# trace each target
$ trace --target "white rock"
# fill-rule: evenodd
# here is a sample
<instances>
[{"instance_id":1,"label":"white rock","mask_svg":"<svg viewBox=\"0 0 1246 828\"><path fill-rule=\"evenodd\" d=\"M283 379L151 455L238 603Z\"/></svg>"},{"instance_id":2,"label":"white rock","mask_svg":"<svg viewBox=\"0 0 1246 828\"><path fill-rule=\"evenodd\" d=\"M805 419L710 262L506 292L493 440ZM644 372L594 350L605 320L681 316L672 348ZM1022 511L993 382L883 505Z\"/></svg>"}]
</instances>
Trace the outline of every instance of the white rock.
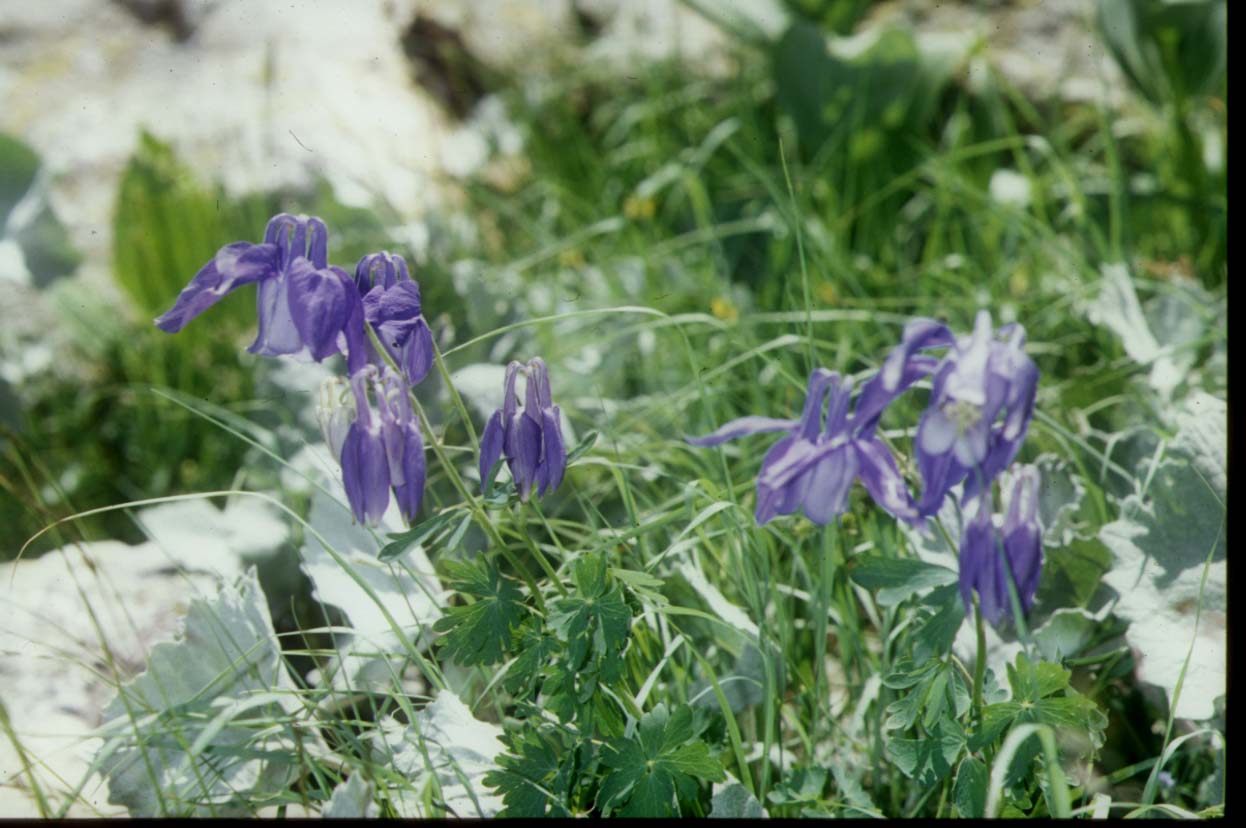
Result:
<instances>
[{"instance_id":1,"label":"white rock","mask_svg":"<svg viewBox=\"0 0 1246 828\"><path fill-rule=\"evenodd\" d=\"M217 581L213 575L171 573L168 554L153 543L131 546L111 540L66 547L36 559L3 564L0 571L0 691L23 747L38 762L35 772L46 794L58 805L83 777L98 741L89 739L115 689L115 683L142 670L151 645L173 634L192 597L215 594ZM0 740L0 812L9 817L37 815L16 751L8 738ZM107 795L94 780L84 788L80 802L69 812L72 817L125 813L106 803ZM119 675L113 676L103 641Z\"/></svg>"}]
</instances>

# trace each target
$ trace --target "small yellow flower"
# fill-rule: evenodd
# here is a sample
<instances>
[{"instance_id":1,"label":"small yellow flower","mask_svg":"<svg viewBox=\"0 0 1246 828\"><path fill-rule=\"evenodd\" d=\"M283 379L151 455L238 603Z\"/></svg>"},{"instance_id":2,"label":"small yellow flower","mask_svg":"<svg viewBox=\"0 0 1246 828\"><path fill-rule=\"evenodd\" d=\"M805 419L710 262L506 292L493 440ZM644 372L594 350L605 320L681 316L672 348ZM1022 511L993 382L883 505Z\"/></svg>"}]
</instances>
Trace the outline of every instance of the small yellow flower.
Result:
<instances>
[{"instance_id":1,"label":"small yellow flower","mask_svg":"<svg viewBox=\"0 0 1246 828\"><path fill-rule=\"evenodd\" d=\"M734 322L738 320L739 316L739 311L729 298L725 297L717 297L711 301L711 313L718 319L728 322Z\"/></svg>"},{"instance_id":2,"label":"small yellow flower","mask_svg":"<svg viewBox=\"0 0 1246 828\"><path fill-rule=\"evenodd\" d=\"M562 251L559 255L558 260L561 267L576 269L583 267L586 263L585 257L578 249L572 248Z\"/></svg>"},{"instance_id":3,"label":"small yellow flower","mask_svg":"<svg viewBox=\"0 0 1246 828\"><path fill-rule=\"evenodd\" d=\"M642 219L651 219L655 215L656 207L654 200L648 197L639 197L635 195L631 195L625 200L623 210L625 217L631 220Z\"/></svg>"},{"instance_id":4,"label":"small yellow flower","mask_svg":"<svg viewBox=\"0 0 1246 828\"><path fill-rule=\"evenodd\" d=\"M1023 268L1019 268L1011 274L1009 282L1010 291L1014 297L1021 298L1025 296L1029 290L1030 286L1030 280L1028 272Z\"/></svg>"},{"instance_id":5,"label":"small yellow flower","mask_svg":"<svg viewBox=\"0 0 1246 828\"><path fill-rule=\"evenodd\" d=\"M816 292L819 300L826 305L832 305L836 304L838 298L837 293L832 283L828 282L822 282L817 288Z\"/></svg>"}]
</instances>

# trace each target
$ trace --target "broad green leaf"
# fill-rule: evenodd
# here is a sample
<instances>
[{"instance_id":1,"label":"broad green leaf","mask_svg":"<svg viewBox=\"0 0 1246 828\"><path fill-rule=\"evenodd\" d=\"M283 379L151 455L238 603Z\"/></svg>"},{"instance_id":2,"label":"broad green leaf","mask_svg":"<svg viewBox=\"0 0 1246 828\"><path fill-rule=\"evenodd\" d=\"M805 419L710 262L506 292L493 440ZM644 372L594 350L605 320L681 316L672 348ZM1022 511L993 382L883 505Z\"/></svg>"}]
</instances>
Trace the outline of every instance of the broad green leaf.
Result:
<instances>
[{"instance_id":1,"label":"broad green leaf","mask_svg":"<svg viewBox=\"0 0 1246 828\"><path fill-rule=\"evenodd\" d=\"M966 743L964 732L958 723L944 717L922 739L888 739L886 747L886 752L902 773L922 785L935 785L948 775Z\"/></svg>"},{"instance_id":2,"label":"broad green leaf","mask_svg":"<svg viewBox=\"0 0 1246 828\"><path fill-rule=\"evenodd\" d=\"M984 816L989 776L985 763L972 757L966 757L961 763L958 769L954 789L954 801L959 818L980 819Z\"/></svg>"},{"instance_id":3,"label":"broad green leaf","mask_svg":"<svg viewBox=\"0 0 1246 828\"><path fill-rule=\"evenodd\" d=\"M931 658L946 656L949 651L966 616L963 603L960 596L958 586L951 584L934 590L922 600L922 604L935 608L935 612L919 625L914 634L914 658L920 661Z\"/></svg>"},{"instance_id":4,"label":"broad green leaf","mask_svg":"<svg viewBox=\"0 0 1246 828\"><path fill-rule=\"evenodd\" d=\"M446 511L433 516L403 532L389 534L390 541L379 550L378 557L381 561L391 561L401 556L414 546L429 546L442 533L449 532L458 520L470 520L470 516L456 509Z\"/></svg>"},{"instance_id":5,"label":"broad green leaf","mask_svg":"<svg viewBox=\"0 0 1246 828\"><path fill-rule=\"evenodd\" d=\"M579 669L591 653L594 659L615 659L626 642L632 616L619 584L610 583L607 564L601 555L587 555L576 561L574 574L577 590L570 596L558 599L552 605L548 621L550 628L567 647L571 669Z\"/></svg>"},{"instance_id":6,"label":"broad green leaf","mask_svg":"<svg viewBox=\"0 0 1246 828\"><path fill-rule=\"evenodd\" d=\"M849 574L852 580L866 589L879 589L878 601L882 606L893 606L922 590L956 583L959 575L950 569L913 558L891 558L880 556L868 556L855 559Z\"/></svg>"},{"instance_id":7,"label":"broad green leaf","mask_svg":"<svg viewBox=\"0 0 1246 828\"><path fill-rule=\"evenodd\" d=\"M5 133L0 133L0 228L4 227L13 208L26 194L34 182L40 163L37 153L27 144Z\"/></svg>"},{"instance_id":8,"label":"broad green leaf","mask_svg":"<svg viewBox=\"0 0 1246 828\"><path fill-rule=\"evenodd\" d=\"M642 717L633 738L605 745L602 754L603 765L609 769L598 796L598 803L607 813L617 810L622 816L671 816L680 814L675 791L695 790L696 780L716 782L727 778L720 761L711 755L705 743L695 739L692 711L687 705L679 705L671 713L663 703Z\"/></svg>"},{"instance_id":9,"label":"broad green leaf","mask_svg":"<svg viewBox=\"0 0 1246 828\"><path fill-rule=\"evenodd\" d=\"M465 666L491 664L501 661L511 649L512 638L526 614L523 596L514 580L502 574L493 563L479 560L472 562L447 562L446 567L453 589L477 599L473 603L449 608L445 616L435 624L434 630L445 635L440 642L443 656Z\"/></svg>"},{"instance_id":10,"label":"broad green leaf","mask_svg":"<svg viewBox=\"0 0 1246 828\"><path fill-rule=\"evenodd\" d=\"M508 670L504 683L509 692L522 696L530 694L535 687L548 660L563 649L560 643L543 628L539 616L532 616L522 623L516 637L515 650L519 653Z\"/></svg>"},{"instance_id":11,"label":"broad green leaf","mask_svg":"<svg viewBox=\"0 0 1246 828\"><path fill-rule=\"evenodd\" d=\"M574 779L574 751L567 751L563 737L556 733L543 733L534 729L525 729L515 736L515 744L511 751L498 757L499 769L488 773L483 780L486 785L495 788L505 804L505 808L498 816L535 818L550 817L571 817L566 805Z\"/></svg>"},{"instance_id":12,"label":"broad green leaf","mask_svg":"<svg viewBox=\"0 0 1246 828\"><path fill-rule=\"evenodd\" d=\"M1054 662L1079 655L1093 639L1099 623L1092 614L1077 608L1058 610L1038 629L1032 635L1044 658Z\"/></svg>"},{"instance_id":13,"label":"broad green leaf","mask_svg":"<svg viewBox=\"0 0 1246 828\"><path fill-rule=\"evenodd\" d=\"M1008 676L1013 698L1009 701L990 704L984 708L981 724L970 740L972 749L978 750L992 743L1015 723L1037 723L1059 728L1072 728L1084 732L1095 747L1102 745L1107 718L1090 699L1078 693L1069 686L1070 671L1049 662L1032 663L1020 652L1014 665L1008 665Z\"/></svg>"}]
</instances>

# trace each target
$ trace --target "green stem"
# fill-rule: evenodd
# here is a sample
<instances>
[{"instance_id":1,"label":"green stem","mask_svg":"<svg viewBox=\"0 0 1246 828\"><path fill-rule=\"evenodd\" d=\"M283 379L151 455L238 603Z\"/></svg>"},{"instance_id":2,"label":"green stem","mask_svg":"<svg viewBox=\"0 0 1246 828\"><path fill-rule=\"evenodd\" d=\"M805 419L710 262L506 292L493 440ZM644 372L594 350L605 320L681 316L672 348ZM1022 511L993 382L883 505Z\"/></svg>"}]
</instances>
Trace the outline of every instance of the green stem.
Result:
<instances>
[{"instance_id":1,"label":"green stem","mask_svg":"<svg viewBox=\"0 0 1246 828\"><path fill-rule=\"evenodd\" d=\"M986 664L986 656L987 650L985 628L985 624L978 601L975 596L974 608L977 642L977 657L975 665L973 681L973 697L972 706L975 720L981 722L983 703L983 692Z\"/></svg>"},{"instance_id":2,"label":"green stem","mask_svg":"<svg viewBox=\"0 0 1246 828\"><path fill-rule=\"evenodd\" d=\"M545 572L551 581L563 596L567 597L569 593L554 569L532 539L525 529L521 521L516 520L519 530L519 534L526 546Z\"/></svg>"}]
</instances>

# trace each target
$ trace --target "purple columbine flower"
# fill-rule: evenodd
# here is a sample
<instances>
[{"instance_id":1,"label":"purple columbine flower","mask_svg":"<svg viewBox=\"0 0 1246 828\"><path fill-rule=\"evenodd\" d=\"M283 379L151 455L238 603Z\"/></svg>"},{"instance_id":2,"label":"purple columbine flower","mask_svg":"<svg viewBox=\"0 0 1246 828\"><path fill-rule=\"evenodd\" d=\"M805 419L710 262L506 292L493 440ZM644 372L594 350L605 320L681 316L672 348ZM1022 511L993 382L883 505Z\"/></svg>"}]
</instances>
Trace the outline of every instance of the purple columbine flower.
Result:
<instances>
[{"instance_id":1,"label":"purple columbine flower","mask_svg":"<svg viewBox=\"0 0 1246 828\"><path fill-rule=\"evenodd\" d=\"M340 457L344 487L354 515L361 524L378 525L388 507L391 486L401 511L408 522L414 520L422 500L426 469L418 421L411 410L407 387L403 379L388 368L379 378L375 366L365 365L350 378L355 400L355 418L342 444ZM369 385L374 394L378 411L374 411L368 396Z\"/></svg>"},{"instance_id":2,"label":"purple columbine flower","mask_svg":"<svg viewBox=\"0 0 1246 828\"><path fill-rule=\"evenodd\" d=\"M973 498L1015 459L1032 418L1038 379L1037 366L1023 351L1026 331L1018 324L1005 325L993 337L990 313L984 309L977 314L973 335L955 339L946 326L929 319L915 320L906 326L903 341L889 356L882 370L883 378L895 378L928 372L932 357L916 352L928 348L951 346L935 368L930 403L919 423L914 447L924 488L918 507L923 515L935 514L949 490L964 479L966 498Z\"/></svg>"},{"instance_id":3,"label":"purple columbine flower","mask_svg":"<svg viewBox=\"0 0 1246 828\"><path fill-rule=\"evenodd\" d=\"M263 356L290 355L320 361L347 348L352 320L358 319L358 335L362 335L359 295L347 273L327 264L327 230L320 218L296 217L283 213L273 217L267 225L263 243L236 242L222 247L181 292L172 308L154 321L163 331L174 333L235 289L254 282L257 286L258 336L248 351Z\"/></svg>"},{"instance_id":4,"label":"purple columbine flower","mask_svg":"<svg viewBox=\"0 0 1246 828\"><path fill-rule=\"evenodd\" d=\"M1021 466L1012 480L1008 513L998 527L993 517L990 486L986 487L974 500L976 511L965 525L960 544L960 590L967 612L972 608L972 592L977 590L982 616L995 625L1013 615L1008 583L1011 577L1024 613L1028 613L1033 604L1042 568L1042 529L1038 515L1039 472L1035 466Z\"/></svg>"},{"instance_id":5,"label":"purple columbine flower","mask_svg":"<svg viewBox=\"0 0 1246 828\"><path fill-rule=\"evenodd\" d=\"M875 501L897 518L916 524L922 521L891 453L874 432L885 407L921 374L917 368L897 375L889 385L881 373L865 384L857 401L855 414L848 415L852 381L826 369L816 369L810 377L802 417L796 421L753 416L732 421L711 434L700 438L686 438L690 444L706 448L745 435L779 431L789 432L766 453L758 478L755 518L762 525L775 516L802 510L815 523L826 524L844 511L852 483L858 476Z\"/></svg>"},{"instance_id":6,"label":"purple columbine flower","mask_svg":"<svg viewBox=\"0 0 1246 828\"><path fill-rule=\"evenodd\" d=\"M539 497L559 486L565 473L567 456L561 430L560 407L553 405L546 364L538 357L534 357L525 368L520 362L512 361L506 369L503 405L490 418L481 439L480 474L482 489L495 463L504 455L522 500L526 502L534 485ZM516 378L520 370L527 370L526 404L520 410L515 390Z\"/></svg>"},{"instance_id":7,"label":"purple columbine flower","mask_svg":"<svg viewBox=\"0 0 1246 828\"><path fill-rule=\"evenodd\" d=\"M433 360L433 344L431 330L422 316L420 289L418 283L410 278L403 256L382 252L364 256L356 266L355 282L363 303L366 321L372 324L381 342L412 385L418 384L429 373ZM369 343L370 361L379 366L383 363Z\"/></svg>"},{"instance_id":8,"label":"purple columbine flower","mask_svg":"<svg viewBox=\"0 0 1246 828\"><path fill-rule=\"evenodd\" d=\"M417 419L413 411L406 381L391 369L386 368L377 394L382 423L382 429L389 469L390 483L401 513L408 523L412 522L419 511L423 495L426 473L424 446Z\"/></svg>"}]
</instances>

